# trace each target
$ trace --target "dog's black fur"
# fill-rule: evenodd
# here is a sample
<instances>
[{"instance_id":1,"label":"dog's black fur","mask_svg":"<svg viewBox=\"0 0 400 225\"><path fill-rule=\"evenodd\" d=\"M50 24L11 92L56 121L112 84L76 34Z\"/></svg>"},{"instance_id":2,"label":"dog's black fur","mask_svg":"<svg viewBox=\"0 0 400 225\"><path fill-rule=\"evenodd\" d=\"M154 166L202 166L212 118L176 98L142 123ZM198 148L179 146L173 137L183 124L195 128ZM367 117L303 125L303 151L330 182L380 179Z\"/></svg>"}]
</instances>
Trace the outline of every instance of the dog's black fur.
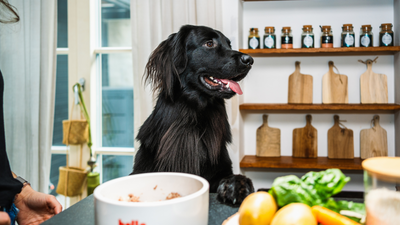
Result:
<instances>
[{"instance_id":1,"label":"dog's black fur","mask_svg":"<svg viewBox=\"0 0 400 225\"><path fill-rule=\"evenodd\" d=\"M199 175L207 179L210 184L210 192L218 192L218 199L226 203L237 205L241 203L245 197L254 191L253 185L250 179L241 175L233 175L231 161L229 157L226 145L231 142L231 134L226 112L224 99L228 99L237 94L225 85L212 82L209 77L239 81L245 77L251 68L253 60L250 56L231 49L230 42L221 32L202 26L184 25L178 32L171 35L154 50L146 66L146 72L145 79L153 85L153 90L158 93L158 99L154 110L141 127L137 137L141 144L135 158L135 162L132 174L151 172L183 172Z\"/></svg>"}]
</instances>

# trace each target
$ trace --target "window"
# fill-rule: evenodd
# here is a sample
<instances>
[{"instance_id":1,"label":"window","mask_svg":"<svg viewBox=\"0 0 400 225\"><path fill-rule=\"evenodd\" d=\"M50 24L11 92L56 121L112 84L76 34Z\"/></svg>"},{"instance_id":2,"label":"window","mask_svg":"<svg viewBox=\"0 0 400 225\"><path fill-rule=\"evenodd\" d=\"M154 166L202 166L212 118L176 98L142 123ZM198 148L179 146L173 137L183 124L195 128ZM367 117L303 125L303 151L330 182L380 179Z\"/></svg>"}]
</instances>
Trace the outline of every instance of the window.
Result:
<instances>
[{"instance_id":1,"label":"window","mask_svg":"<svg viewBox=\"0 0 400 225\"><path fill-rule=\"evenodd\" d=\"M99 28L97 34L99 41L95 50L96 54L96 60L98 71L95 72L101 82L97 82L98 87L101 91L101 99L96 100L102 108L97 108L96 112L101 113L102 139L99 138L96 146L102 146L96 149L98 153L97 160L101 166L102 181L104 182L117 177L125 176L132 172L133 158L133 154L126 155L126 152L133 152L134 129L133 124L133 78L131 46L130 0L103 0L97 9L100 13L98 19Z\"/></svg>"},{"instance_id":2,"label":"window","mask_svg":"<svg viewBox=\"0 0 400 225\"><path fill-rule=\"evenodd\" d=\"M85 98L86 104L90 109L93 144L92 148L95 152L97 159L97 165L96 169L101 175L101 183L114 178L128 175L132 171L134 150L133 145L134 138L133 113L133 78L131 44L130 0L101 0L91 1L69 0L58 0L57 72L55 112L52 154L51 184L58 185L58 167L65 165L66 146L62 144L62 120L68 119L68 96L71 96L72 88L68 86L68 81L77 82L81 77L90 82L85 83L90 86L90 99ZM67 46L70 39L71 46Z\"/></svg>"}]
</instances>

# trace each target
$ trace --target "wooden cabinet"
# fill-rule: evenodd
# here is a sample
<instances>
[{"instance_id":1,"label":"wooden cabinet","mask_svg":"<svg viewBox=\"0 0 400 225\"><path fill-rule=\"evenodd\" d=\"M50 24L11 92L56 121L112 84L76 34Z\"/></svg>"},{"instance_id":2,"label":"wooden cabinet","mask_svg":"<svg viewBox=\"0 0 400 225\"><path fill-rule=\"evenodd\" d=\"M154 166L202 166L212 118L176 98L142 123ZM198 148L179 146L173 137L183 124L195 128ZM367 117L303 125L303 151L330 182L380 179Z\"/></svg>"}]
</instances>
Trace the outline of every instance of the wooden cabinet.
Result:
<instances>
[{"instance_id":1,"label":"wooden cabinet","mask_svg":"<svg viewBox=\"0 0 400 225\"><path fill-rule=\"evenodd\" d=\"M285 169L293 171L300 169L325 169L334 167L352 171L361 171L360 146L359 134L361 129L369 128L373 115L378 114L384 119L383 127L388 130L389 156L400 156L400 45L400 0L385 0L379 1L371 0L299 1L251 1L243 0L239 9L240 26L239 43L239 51L251 55L255 61L253 68L241 85L244 93L239 99L240 118L238 127L239 131L234 138L239 138L240 167L245 175L248 170L254 172L250 176L256 182L264 171L254 168ZM389 97L389 104L360 104L360 75L367 69L365 65L358 62L358 60L374 59L378 55L378 61L372 69L376 72L388 75ZM345 125L349 128L354 130L355 154L355 160L332 160L327 158L327 131L333 124L333 118L334 114L340 114L340 118L348 121ZM305 114L313 114L313 125L318 129L318 141L319 157L315 159L301 159L291 157L292 129L305 126ZM322 77L328 70L328 61L333 61L338 68L340 73L349 76L349 104L322 104ZM313 96L313 104L287 104L287 93L288 77L294 70L295 61L301 61L303 73L313 75L314 81ZM264 113L269 114L269 126L281 129L281 148L282 156L278 158L260 158L255 156L256 129L262 124L262 117ZM373 28L374 40L374 46L378 46L379 26L383 23L392 23L395 34L395 47L359 47L359 35L361 25L371 24ZM250 27L255 27L259 29L262 40L264 26L274 26L277 39L277 49L247 49L247 38ZM356 48L340 48L340 36L342 24L353 23L356 40ZM310 49L304 49L300 48L301 31L302 25L313 25L315 37L316 48ZM319 48L320 29L318 25L332 25L334 40L334 48ZM291 26L293 31L294 49L280 49L280 29L284 26ZM362 189L362 175L358 172L360 176L358 189ZM263 181L258 181L264 185Z\"/></svg>"}]
</instances>

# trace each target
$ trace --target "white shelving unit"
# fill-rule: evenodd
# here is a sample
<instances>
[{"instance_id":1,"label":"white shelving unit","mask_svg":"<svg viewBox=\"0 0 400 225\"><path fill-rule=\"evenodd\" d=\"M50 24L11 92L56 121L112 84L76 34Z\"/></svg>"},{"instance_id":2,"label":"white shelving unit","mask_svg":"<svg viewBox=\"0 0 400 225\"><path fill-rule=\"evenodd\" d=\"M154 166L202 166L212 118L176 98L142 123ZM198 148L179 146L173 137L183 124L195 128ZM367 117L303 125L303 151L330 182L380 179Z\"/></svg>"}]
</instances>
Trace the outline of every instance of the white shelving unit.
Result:
<instances>
[{"instance_id":1,"label":"white shelving unit","mask_svg":"<svg viewBox=\"0 0 400 225\"><path fill-rule=\"evenodd\" d=\"M235 172L240 172L252 179L256 189L261 188L269 188L276 177L291 174L301 176L311 169L289 169L239 168L239 164L245 155L255 155L256 149L256 130L262 123L262 113L269 113L269 126L281 129L281 156L292 156L292 133L293 129L305 126L305 115L310 113L313 117L312 125L318 130L318 154L322 157L327 156L327 133L329 128L333 126L333 115L338 114L341 120L348 120L344 124L354 132L355 157L360 157L360 131L370 127L370 122L376 112L339 111L317 112L313 111L289 112L280 112L264 110L260 111L240 110L240 114L234 111L241 105L247 103L287 103L288 87L288 78L295 68L295 61L301 61L301 73L313 75L313 103L322 104L322 77L328 70L328 62L333 61L341 74L347 75L349 79L349 104L360 104L359 78L361 74L365 72L366 66L357 60L375 59L377 54L361 55L317 55L272 57L255 56L253 68L241 84L244 94L239 97L228 102L228 113L231 120L232 131L234 142L230 147ZM228 7L224 12L224 33L233 42L233 48L242 49L247 49L247 38L250 27L255 27L259 29L261 38L265 26L274 26L277 37L277 46L280 47L281 27L286 26L291 26L293 33L294 48L300 48L301 34L303 25L312 25L314 29L316 48L319 48L320 25L332 25L334 40L334 47L340 47L340 36L342 24L352 23L354 27L357 47L359 46L359 36L361 25L372 24L374 36L374 46L379 46L379 26L383 23L392 23L395 37L395 46L400 46L400 0L339 0L257 1L237 1L237 5L230 1L224 0L223 7ZM379 55L378 62L373 65L373 72L386 74L388 78L389 103L400 104L400 52L384 55ZM378 112L381 118L381 125L387 130L388 138L389 156L400 156L400 134L399 111L384 113ZM353 179L343 189L349 191L363 191L363 184L362 171L350 171L343 171Z\"/></svg>"}]
</instances>

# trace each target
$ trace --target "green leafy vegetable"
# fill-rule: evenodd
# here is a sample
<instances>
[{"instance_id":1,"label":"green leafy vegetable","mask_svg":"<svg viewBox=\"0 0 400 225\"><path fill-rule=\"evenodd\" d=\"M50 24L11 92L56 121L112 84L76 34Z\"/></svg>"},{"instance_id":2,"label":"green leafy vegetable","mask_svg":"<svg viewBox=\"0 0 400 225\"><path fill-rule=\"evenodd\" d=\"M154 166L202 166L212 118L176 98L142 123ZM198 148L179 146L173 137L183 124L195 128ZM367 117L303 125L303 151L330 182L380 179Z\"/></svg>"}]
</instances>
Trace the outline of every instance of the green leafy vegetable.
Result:
<instances>
[{"instance_id":1,"label":"green leafy vegetable","mask_svg":"<svg viewBox=\"0 0 400 225\"><path fill-rule=\"evenodd\" d=\"M329 170L318 172L310 172L306 174L300 179L296 176L290 175L276 178L273 183L272 187L269 192L277 200L277 204L281 207L293 202L300 202L310 206L332 204L330 197L340 192L345 185L351 178L345 176L339 169L327 169Z\"/></svg>"},{"instance_id":2,"label":"green leafy vegetable","mask_svg":"<svg viewBox=\"0 0 400 225\"><path fill-rule=\"evenodd\" d=\"M350 177L346 177L339 169L329 169L324 171L318 172L310 172L305 175L300 179L308 185L312 186L317 192L319 198L323 200L328 198L340 192L346 184L350 181Z\"/></svg>"},{"instance_id":3,"label":"green leafy vegetable","mask_svg":"<svg viewBox=\"0 0 400 225\"><path fill-rule=\"evenodd\" d=\"M342 201L344 200L336 202L338 203L338 209L343 210L347 210L355 212L361 214L365 215L365 204L361 203L357 203L349 201Z\"/></svg>"},{"instance_id":4,"label":"green leafy vegetable","mask_svg":"<svg viewBox=\"0 0 400 225\"><path fill-rule=\"evenodd\" d=\"M279 177L275 179L269 192L275 199L279 207L281 207L294 202L298 202L306 204L310 206L319 205L330 209L339 213L342 210L347 210L356 212L365 215L365 205L361 203L357 203L346 201L335 201L332 196L340 192L346 184L350 181L350 177L346 177L339 169L330 169L320 172L310 172L304 175L301 179L293 175Z\"/></svg>"},{"instance_id":5,"label":"green leafy vegetable","mask_svg":"<svg viewBox=\"0 0 400 225\"><path fill-rule=\"evenodd\" d=\"M273 196L277 202L278 206L282 207L283 206L295 202L300 202L312 206L315 200L314 200L313 196L316 192L303 182L296 176L292 175L287 175L289 176L279 177L274 180L272 187L269 192Z\"/></svg>"},{"instance_id":6,"label":"green leafy vegetable","mask_svg":"<svg viewBox=\"0 0 400 225\"><path fill-rule=\"evenodd\" d=\"M366 215L365 204L361 203L357 203L350 201L346 201L342 200L338 201L333 200L333 198L329 198L332 200L328 202L330 203L326 203L326 205L321 205L323 206L339 213L343 210L350 211L363 215ZM357 222L360 222L360 218L353 217L345 215L348 217L353 220Z\"/></svg>"}]
</instances>

